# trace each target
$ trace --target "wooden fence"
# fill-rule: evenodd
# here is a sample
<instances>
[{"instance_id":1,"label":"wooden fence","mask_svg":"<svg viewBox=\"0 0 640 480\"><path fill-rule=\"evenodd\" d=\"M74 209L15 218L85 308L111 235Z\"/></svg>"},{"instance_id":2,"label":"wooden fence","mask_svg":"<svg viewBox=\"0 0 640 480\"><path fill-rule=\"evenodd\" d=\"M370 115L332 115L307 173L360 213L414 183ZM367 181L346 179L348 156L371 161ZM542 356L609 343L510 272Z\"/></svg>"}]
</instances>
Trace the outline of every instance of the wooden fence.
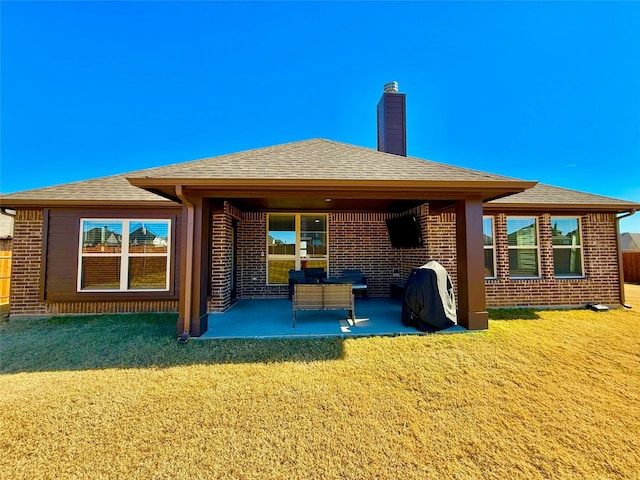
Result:
<instances>
[{"instance_id":1,"label":"wooden fence","mask_svg":"<svg viewBox=\"0 0 640 480\"><path fill-rule=\"evenodd\" d=\"M9 303L9 295L11 272L11 267L12 251L0 251L0 305L4 305Z\"/></svg>"},{"instance_id":2,"label":"wooden fence","mask_svg":"<svg viewBox=\"0 0 640 480\"><path fill-rule=\"evenodd\" d=\"M622 258L624 277L624 282L635 283L640 283L640 252L634 252L622 252Z\"/></svg>"}]
</instances>

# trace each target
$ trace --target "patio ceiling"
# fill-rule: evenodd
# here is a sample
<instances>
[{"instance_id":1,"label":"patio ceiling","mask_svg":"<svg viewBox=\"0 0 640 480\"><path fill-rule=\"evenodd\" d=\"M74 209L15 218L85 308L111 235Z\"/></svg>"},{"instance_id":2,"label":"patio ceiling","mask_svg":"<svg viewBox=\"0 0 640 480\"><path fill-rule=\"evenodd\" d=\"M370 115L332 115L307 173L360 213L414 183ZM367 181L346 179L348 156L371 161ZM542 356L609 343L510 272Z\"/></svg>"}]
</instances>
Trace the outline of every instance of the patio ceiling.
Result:
<instances>
[{"instance_id":1,"label":"patio ceiling","mask_svg":"<svg viewBox=\"0 0 640 480\"><path fill-rule=\"evenodd\" d=\"M175 201L179 201L175 192L177 187L181 186L185 194L194 197L228 200L243 210L346 211L404 211L427 202L436 210L445 210L453 207L455 201L470 198L479 198L486 201L523 191L533 186L536 182L516 181L413 181L409 180L399 181L310 180L272 179L211 179L207 180L188 178L128 178L131 184Z\"/></svg>"},{"instance_id":2,"label":"patio ceiling","mask_svg":"<svg viewBox=\"0 0 640 480\"><path fill-rule=\"evenodd\" d=\"M327 197L323 198L308 196L309 197L269 198L237 198L229 199L236 207L244 211L298 211L302 212L323 211L335 211L404 212L421 204L425 201L416 200L370 199L348 199Z\"/></svg>"}]
</instances>

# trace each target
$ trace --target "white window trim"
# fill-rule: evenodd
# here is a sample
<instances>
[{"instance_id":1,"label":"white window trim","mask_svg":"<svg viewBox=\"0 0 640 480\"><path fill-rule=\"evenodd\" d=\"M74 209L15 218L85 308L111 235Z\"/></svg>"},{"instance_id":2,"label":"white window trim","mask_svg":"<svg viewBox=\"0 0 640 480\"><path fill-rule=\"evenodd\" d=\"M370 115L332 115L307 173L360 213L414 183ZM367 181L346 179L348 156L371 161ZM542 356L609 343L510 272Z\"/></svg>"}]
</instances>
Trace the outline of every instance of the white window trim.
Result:
<instances>
[{"instance_id":1,"label":"white window trim","mask_svg":"<svg viewBox=\"0 0 640 480\"><path fill-rule=\"evenodd\" d=\"M511 219L534 219L536 227L536 245L516 245L514 246L508 245L508 240L507 241L508 252L511 250L527 250L536 249L536 258L538 274L537 276L511 276L511 266L509 263L509 278L513 280L531 280L533 279L538 280L542 278L541 258L540 249L540 220L538 216L516 215L507 215L505 221L505 226L508 226L508 221ZM507 239L508 239L508 228L507 230Z\"/></svg>"},{"instance_id":2,"label":"white window trim","mask_svg":"<svg viewBox=\"0 0 640 480\"><path fill-rule=\"evenodd\" d=\"M80 218L78 254L77 285L77 292L86 293L96 293L105 292L109 293L124 292L162 292L170 290L170 275L172 235L172 220L164 218L147 218L143 219L133 218L128 219L120 218ZM120 285L118 289L82 289L82 268L83 264L82 259L86 257L120 257ZM122 234L121 249L120 253L82 253L84 226L84 222L121 222L123 231ZM166 281L165 288L143 289L138 288L134 289L128 289L129 273L129 258L136 257L166 257ZM131 222L140 223L167 223L167 253L129 253L129 228Z\"/></svg>"},{"instance_id":3,"label":"white window trim","mask_svg":"<svg viewBox=\"0 0 640 480\"><path fill-rule=\"evenodd\" d=\"M550 227L553 231L553 218L564 219L573 219L577 220L580 237L580 245L553 245L553 239L552 242L552 251L556 249L566 249L579 248L580 252L581 269L581 273L576 275L566 275L558 276L555 272L555 259L553 255L553 271L555 279L579 279L585 277L584 266L583 232L581 217L577 216L563 215L551 215L549 219L550 221Z\"/></svg>"},{"instance_id":4,"label":"white window trim","mask_svg":"<svg viewBox=\"0 0 640 480\"><path fill-rule=\"evenodd\" d=\"M307 212L301 213L287 212L267 213L265 241L266 248L266 276L265 283L269 286L275 286L288 285L285 283L269 283L269 268L270 260L294 260L294 266L295 270L300 270L302 261L325 260L327 267L327 274L329 271L329 215L326 213L319 213ZM300 257L301 215L316 216L324 216L326 219L326 231L327 253L325 257L306 258ZM293 215L295 218L295 226L296 246L294 255L276 254L270 254L268 248L269 226L269 218L272 216L280 216Z\"/></svg>"},{"instance_id":5,"label":"white window trim","mask_svg":"<svg viewBox=\"0 0 640 480\"><path fill-rule=\"evenodd\" d=\"M495 216L489 215L485 215L482 219L491 219L492 231L492 245L484 245L484 241L483 243L484 251L489 249L493 251L493 269L494 275L490 276L484 276L485 279L497 279L497 269L496 246L496 227Z\"/></svg>"}]
</instances>

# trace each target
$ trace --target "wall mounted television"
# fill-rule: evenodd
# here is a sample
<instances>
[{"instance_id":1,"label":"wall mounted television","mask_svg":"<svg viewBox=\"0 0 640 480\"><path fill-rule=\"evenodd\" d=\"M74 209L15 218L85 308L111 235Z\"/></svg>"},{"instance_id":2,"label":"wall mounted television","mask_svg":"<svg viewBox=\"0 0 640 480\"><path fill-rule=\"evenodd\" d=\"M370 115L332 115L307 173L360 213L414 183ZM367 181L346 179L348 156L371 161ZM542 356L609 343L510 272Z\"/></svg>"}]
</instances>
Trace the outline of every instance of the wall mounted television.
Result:
<instances>
[{"instance_id":1,"label":"wall mounted television","mask_svg":"<svg viewBox=\"0 0 640 480\"><path fill-rule=\"evenodd\" d=\"M394 248L418 248L423 246L423 240L419 220L415 214L411 214L387 219L386 224L391 243Z\"/></svg>"}]
</instances>

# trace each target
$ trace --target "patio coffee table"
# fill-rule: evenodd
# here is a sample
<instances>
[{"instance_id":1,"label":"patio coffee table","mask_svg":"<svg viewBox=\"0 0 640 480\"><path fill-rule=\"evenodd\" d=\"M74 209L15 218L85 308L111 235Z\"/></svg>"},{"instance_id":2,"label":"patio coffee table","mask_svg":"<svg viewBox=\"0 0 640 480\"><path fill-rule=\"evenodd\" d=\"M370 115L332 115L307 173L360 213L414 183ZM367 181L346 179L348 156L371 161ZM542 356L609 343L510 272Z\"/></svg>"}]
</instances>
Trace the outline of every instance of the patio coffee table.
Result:
<instances>
[{"instance_id":1,"label":"patio coffee table","mask_svg":"<svg viewBox=\"0 0 640 480\"><path fill-rule=\"evenodd\" d=\"M352 284L354 283L353 279L348 278L334 277L327 277L329 278L325 278L321 279L322 283L333 284Z\"/></svg>"},{"instance_id":2,"label":"patio coffee table","mask_svg":"<svg viewBox=\"0 0 640 480\"><path fill-rule=\"evenodd\" d=\"M357 291L363 292L365 295L365 297L368 301L367 289L367 285L360 284L356 284L356 282L353 278L335 277L330 277L324 278L322 280L323 283L332 284L352 284L352 291L356 292Z\"/></svg>"}]
</instances>

